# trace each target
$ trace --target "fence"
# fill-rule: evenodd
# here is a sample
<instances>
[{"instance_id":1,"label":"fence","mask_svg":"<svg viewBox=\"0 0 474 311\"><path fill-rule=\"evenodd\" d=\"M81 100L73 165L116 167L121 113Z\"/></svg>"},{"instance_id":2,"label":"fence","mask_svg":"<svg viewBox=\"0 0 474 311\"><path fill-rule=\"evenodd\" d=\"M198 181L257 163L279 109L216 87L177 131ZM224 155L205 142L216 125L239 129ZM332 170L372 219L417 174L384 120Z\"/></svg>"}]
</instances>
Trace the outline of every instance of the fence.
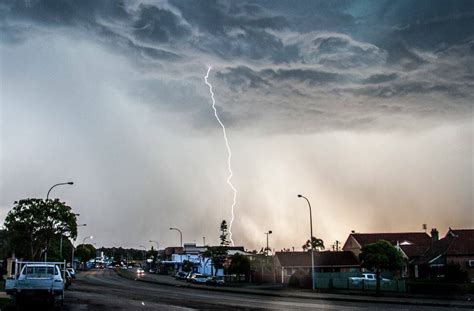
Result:
<instances>
[{"instance_id":1,"label":"fence","mask_svg":"<svg viewBox=\"0 0 474 311\"><path fill-rule=\"evenodd\" d=\"M349 279L352 277L357 277L361 274L357 272L334 272L332 273L315 273L315 282L316 288L321 289L344 289L351 290L374 291L376 290L376 281L366 281L362 280L359 282L354 282ZM397 292L406 292L407 290L406 284L404 280L390 280L386 281L380 281L380 291Z\"/></svg>"}]
</instances>

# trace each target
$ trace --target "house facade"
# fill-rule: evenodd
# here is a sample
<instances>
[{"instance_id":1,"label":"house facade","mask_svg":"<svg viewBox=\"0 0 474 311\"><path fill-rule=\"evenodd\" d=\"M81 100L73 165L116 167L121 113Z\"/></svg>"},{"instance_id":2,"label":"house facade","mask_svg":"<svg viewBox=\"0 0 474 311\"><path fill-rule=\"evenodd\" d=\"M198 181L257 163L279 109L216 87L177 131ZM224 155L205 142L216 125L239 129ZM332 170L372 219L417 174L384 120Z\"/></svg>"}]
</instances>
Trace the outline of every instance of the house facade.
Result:
<instances>
[{"instance_id":1,"label":"house facade","mask_svg":"<svg viewBox=\"0 0 474 311\"><path fill-rule=\"evenodd\" d=\"M306 274L311 274L312 265L311 252L276 252L274 258L275 282L284 284L288 283L291 276L298 272L302 272ZM360 271L360 264L356 256L351 251L343 251L337 252L325 251L323 252L314 252L314 260L315 272L345 272Z\"/></svg>"},{"instance_id":2,"label":"house facade","mask_svg":"<svg viewBox=\"0 0 474 311\"><path fill-rule=\"evenodd\" d=\"M348 237L342 249L345 251L350 251L358 258L361 252L362 247L369 244L375 243L380 240L386 240L398 249L406 260L407 264L402 271L402 276L406 277L414 275L413 263L418 259L422 257L431 246L433 238L425 232L411 232L389 233L358 233L352 232ZM437 234L437 229L432 229L432 234L436 240Z\"/></svg>"},{"instance_id":3,"label":"house facade","mask_svg":"<svg viewBox=\"0 0 474 311\"><path fill-rule=\"evenodd\" d=\"M474 280L474 229L452 229L450 227L444 238L438 240L434 240L428 251L414 263L415 267L415 277L426 278L445 278L449 272L445 269L449 266L458 266L462 271L466 272L472 283Z\"/></svg>"}]
</instances>

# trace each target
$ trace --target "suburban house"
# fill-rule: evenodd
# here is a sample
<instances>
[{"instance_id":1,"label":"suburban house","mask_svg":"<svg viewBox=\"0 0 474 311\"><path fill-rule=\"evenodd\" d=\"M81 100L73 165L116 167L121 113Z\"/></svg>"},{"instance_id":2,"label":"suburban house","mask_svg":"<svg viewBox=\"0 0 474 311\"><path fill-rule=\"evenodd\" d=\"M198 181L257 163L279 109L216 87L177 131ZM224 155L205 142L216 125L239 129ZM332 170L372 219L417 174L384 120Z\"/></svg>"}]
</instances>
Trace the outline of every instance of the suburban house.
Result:
<instances>
[{"instance_id":1,"label":"suburban house","mask_svg":"<svg viewBox=\"0 0 474 311\"><path fill-rule=\"evenodd\" d=\"M430 278L436 278L444 276L446 272L445 268L449 265L459 265L460 269L466 271L471 281L474 281L474 229L452 229L450 227L444 238L434 240L431 246L423 256L414 262L415 272L415 277Z\"/></svg>"},{"instance_id":2,"label":"suburban house","mask_svg":"<svg viewBox=\"0 0 474 311\"><path fill-rule=\"evenodd\" d=\"M311 252L276 252L274 257L275 277L276 282L281 283L288 283L291 276L295 273L299 271L310 274L312 266ZM321 252L314 252L314 260L315 272L345 272L360 271L360 265L357 257L352 252L348 251L330 252L332 251L325 251Z\"/></svg>"},{"instance_id":3,"label":"suburban house","mask_svg":"<svg viewBox=\"0 0 474 311\"><path fill-rule=\"evenodd\" d=\"M430 247L431 247L433 239L437 239L437 230L433 228L432 232L433 238L424 232L413 232L391 233L358 233L352 232L347 239L342 249L345 251L350 251L358 258L362 248L366 245L374 243L380 240L385 240L389 242L398 249L399 249L403 256L407 261L408 265L403 269L402 274L404 276L409 276L414 274L414 271L412 263L423 256Z\"/></svg>"}]
</instances>

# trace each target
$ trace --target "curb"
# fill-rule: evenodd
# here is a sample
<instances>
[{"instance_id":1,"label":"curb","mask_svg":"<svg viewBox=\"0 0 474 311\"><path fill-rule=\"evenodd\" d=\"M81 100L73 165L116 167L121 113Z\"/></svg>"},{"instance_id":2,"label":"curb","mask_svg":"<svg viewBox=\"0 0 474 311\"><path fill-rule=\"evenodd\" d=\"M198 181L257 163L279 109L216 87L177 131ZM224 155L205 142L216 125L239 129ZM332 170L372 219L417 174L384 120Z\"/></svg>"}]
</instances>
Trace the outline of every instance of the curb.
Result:
<instances>
[{"instance_id":1,"label":"curb","mask_svg":"<svg viewBox=\"0 0 474 311\"><path fill-rule=\"evenodd\" d=\"M120 277L145 283L156 284L173 287L180 287L193 289L223 292L245 294L272 297L276 297L293 298L313 300L328 300L332 301L355 302L370 303L389 304L423 306L440 307L448 307L465 308L470 309L474 308L474 304L468 304L453 302L430 302L408 301L386 300L374 300L367 298L356 299L352 297L313 297L304 295L304 296L288 294L265 292L257 290L250 290L242 289L238 290L230 288L208 287L195 286L190 284L177 285L165 282L129 277L125 276L120 272L116 272Z\"/></svg>"}]
</instances>

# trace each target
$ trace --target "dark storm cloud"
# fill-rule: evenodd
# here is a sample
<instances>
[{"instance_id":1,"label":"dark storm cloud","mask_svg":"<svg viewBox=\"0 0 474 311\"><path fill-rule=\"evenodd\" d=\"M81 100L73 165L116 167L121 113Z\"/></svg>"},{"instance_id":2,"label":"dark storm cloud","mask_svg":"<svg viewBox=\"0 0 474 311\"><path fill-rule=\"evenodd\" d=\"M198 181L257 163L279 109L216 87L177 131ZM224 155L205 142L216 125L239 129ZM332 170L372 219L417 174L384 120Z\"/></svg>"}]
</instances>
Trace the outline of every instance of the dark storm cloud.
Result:
<instances>
[{"instance_id":1,"label":"dark storm cloud","mask_svg":"<svg viewBox=\"0 0 474 311\"><path fill-rule=\"evenodd\" d=\"M3 20L2 27L5 31L6 37L2 39L7 43L21 42L40 31L40 27L56 28L66 27L82 31L89 36L93 34L90 39L99 41L128 56L141 61L152 60L159 60L172 61L181 58L178 54L156 47L145 46L133 41L127 36L113 29L106 23L130 24L132 16L127 12L123 1L115 1L111 0L99 1L90 0L80 1L35 0L37 1L8 1L2 6L1 13Z\"/></svg>"},{"instance_id":2,"label":"dark storm cloud","mask_svg":"<svg viewBox=\"0 0 474 311\"><path fill-rule=\"evenodd\" d=\"M277 70L267 69L262 71L262 74L272 80L281 81L288 81L295 82L306 83L312 86L317 85L322 85L335 82L342 83L348 80L342 75L335 73L328 72L316 70L300 69L279 69Z\"/></svg>"},{"instance_id":3,"label":"dark storm cloud","mask_svg":"<svg viewBox=\"0 0 474 311\"><path fill-rule=\"evenodd\" d=\"M240 66L235 68L229 68L226 70L217 72L216 75L217 79L223 80L234 90L252 88L257 88L267 86L271 86L271 84L262 77L261 77L259 73L254 71L250 68L245 66Z\"/></svg>"},{"instance_id":4,"label":"dark storm cloud","mask_svg":"<svg viewBox=\"0 0 474 311\"><path fill-rule=\"evenodd\" d=\"M351 2L346 0L338 1L312 0L293 1L289 0L281 1L264 0L262 1L257 1L261 6L278 14L284 15L288 21L289 28L298 32L323 31L341 31L353 28L357 25L355 18L345 11L349 6Z\"/></svg>"},{"instance_id":5,"label":"dark storm cloud","mask_svg":"<svg viewBox=\"0 0 474 311\"><path fill-rule=\"evenodd\" d=\"M199 33L199 37L195 47L208 53L215 54L224 59L229 60L233 58L246 58L254 60L265 59L270 59L277 62L284 62L292 59L292 50L284 46L280 38L279 38L267 30L281 30L287 27L288 23L285 17L281 15L275 15L256 4L248 4L244 2L209 1L173 1L172 4L180 10L185 20L195 27Z\"/></svg>"},{"instance_id":6,"label":"dark storm cloud","mask_svg":"<svg viewBox=\"0 0 474 311\"><path fill-rule=\"evenodd\" d=\"M396 101L397 113L411 115L416 96L428 111L447 111L456 116L470 107L472 97L473 57L473 4L469 1L460 1L452 5L446 1L433 2L417 1L238 1L178 1L147 3L136 1L65 1L39 0L35 1L5 1L1 11L4 31L3 42L13 44L39 34L43 28L61 31L66 27L139 64L144 71L151 72L166 67L170 73L194 71L204 63L219 63L213 71L221 92L228 95L220 100L228 108L227 121L231 124L239 124L238 118L256 121L260 115L279 120L282 115L293 116L302 110L309 115L308 122L313 118L323 118L328 125L332 117L336 129L349 113L368 113L373 109L379 113L354 124L375 124L374 120L386 113L389 118L393 110L378 110L393 105L382 101ZM192 116L193 124L206 124L205 111L185 105L186 100L202 103L204 96L198 88L186 85L197 94L184 101L161 89L176 105L161 103L160 108L177 113L182 109ZM147 103L159 93L145 91L161 81L142 79L131 92ZM336 112L333 107L349 107L348 110ZM252 108L246 106L246 98L252 98ZM287 96L296 96L294 101L286 101ZM439 96L438 101L432 101L429 96ZM194 81L201 81L199 75Z\"/></svg>"},{"instance_id":7,"label":"dark storm cloud","mask_svg":"<svg viewBox=\"0 0 474 311\"><path fill-rule=\"evenodd\" d=\"M192 24L197 26L202 31L208 33L225 35L227 31L231 28L244 26L250 28L256 28L263 29L267 28L274 29L282 29L288 25L286 18L282 15L272 15L271 12L265 11L257 4L253 4L249 5L244 2L224 1L214 0L206 1L202 0L194 1L171 1L173 5L180 9L184 18Z\"/></svg>"},{"instance_id":8,"label":"dark storm cloud","mask_svg":"<svg viewBox=\"0 0 474 311\"><path fill-rule=\"evenodd\" d=\"M371 86L353 89L346 89L342 91L358 95L364 95L369 97L392 98L404 97L410 95L435 93L451 97L464 97L469 96L460 90L459 86L442 84L434 84L426 82L415 82L403 83L399 82L381 86Z\"/></svg>"},{"instance_id":9,"label":"dark storm cloud","mask_svg":"<svg viewBox=\"0 0 474 311\"><path fill-rule=\"evenodd\" d=\"M125 9L123 0L105 0L101 1L89 0L73 1L75 0L33 0L31 1L7 1L6 3L9 8L9 12L12 16L20 19L31 20L41 24L54 25L70 25L88 23L95 23L97 18L112 19L127 19L129 16Z\"/></svg>"},{"instance_id":10,"label":"dark storm cloud","mask_svg":"<svg viewBox=\"0 0 474 311\"><path fill-rule=\"evenodd\" d=\"M138 20L134 24L134 34L139 38L147 41L156 42L168 42L172 40L178 40L185 36L189 36L191 32L188 26L180 24L179 17L167 10L160 9L156 7L148 5L140 5Z\"/></svg>"},{"instance_id":11,"label":"dark storm cloud","mask_svg":"<svg viewBox=\"0 0 474 311\"><path fill-rule=\"evenodd\" d=\"M377 84L392 81L398 78L398 76L396 73L392 73L390 74L375 74L370 76L362 81L362 83L367 84Z\"/></svg>"}]
</instances>

